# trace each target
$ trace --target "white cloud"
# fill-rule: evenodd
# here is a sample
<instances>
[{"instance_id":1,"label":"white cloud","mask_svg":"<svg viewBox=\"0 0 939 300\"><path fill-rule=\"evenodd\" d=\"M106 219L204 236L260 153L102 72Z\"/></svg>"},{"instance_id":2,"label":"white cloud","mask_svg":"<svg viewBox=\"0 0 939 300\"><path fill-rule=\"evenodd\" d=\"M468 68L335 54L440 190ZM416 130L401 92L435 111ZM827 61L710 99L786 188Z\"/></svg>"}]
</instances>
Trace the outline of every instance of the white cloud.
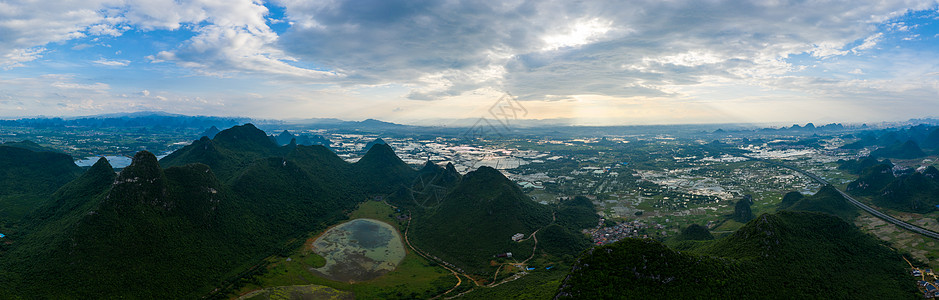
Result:
<instances>
[{"instance_id":1,"label":"white cloud","mask_svg":"<svg viewBox=\"0 0 939 300\"><path fill-rule=\"evenodd\" d=\"M826 58L834 56L838 56L846 54L849 51L842 50L843 44L835 42L823 42L814 46L815 47L811 52L814 57L821 58Z\"/></svg>"},{"instance_id":2,"label":"white cloud","mask_svg":"<svg viewBox=\"0 0 939 300\"><path fill-rule=\"evenodd\" d=\"M280 50L272 46L278 38L268 27L259 28L211 25L198 29L198 34L178 49L171 51L163 51L149 58L155 63L164 62L174 62L203 74L217 76L225 76L232 73L245 72L253 72L316 79L336 77L341 75L335 72L314 70L295 66L289 63L297 60L286 55Z\"/></svg>"},{"instance_id":3,"label":"white cloud","mask_svg":"<svg viewBox=\"0 0 939 300\"><path fill-rule=\"evenodd\" d=\"M41 5L25 0L0 1L0 68L10 69L44 57L53 44L84 37L108 37L121 35L131 30L179 30L194 33L192 38L147 57L151 62L188 68L197 74L224 77L241 76L277 83L325 84L346 89L393 85L400 98L443 101L481 90L503 90L527 100L575 99L587 95L635 99L689 98L697 92L749 86L756 90L842 96L843 92L831 90L852 87L877 95L900 86L885 83L891 78L904 78L898 68L874 63L835 67L840 61L869 58L886 50L878 44L914 35L918 25L897 21L911 11L935 8L936 1L749 1L575 1L539 1L271 0L285 7L285 17L271 16L262 0L114 0L52 1ZM57 90L50 97L107 92L109 86L74 79L44 82ZM143 97L155 102L188 101L218 103L213 97L179 96L166 91ZM914 80L902 90L919 93L937 85L929 80ZM128 66L131 61L100 59L93 63L112 67ZM879 84L852 82L862 69ZM285 22L290 25L285 33L279 34L268 26ZM123 92L139 99L139 86ZM90 46L82 44L71 47L78 51Z\"/></svg>"},{"instance_id":4,"label":"white cloud","mask_svg":"<svg viewBox=\"0 0 939 300\"><path fill-rule=\"evenodd\" d=\"M0 66L10 68L38 58L45 49L42 47L49 43L67 40L85 36L89 27L108 23L107 18L98 10L103 6L119 4L117 0L91 0L87 1L63 1L55 3L36 3L32 1L4 1L0 7Z\"/></svg>"},{"instance_id":5,"label":"white cloud","mask_svg":"<svg viewBox=\"0 0 939 300\"><path fill-rule=\"evenodd\" d=\"M267 26L267 9L260 0L207 0L185 1L163 0L94 0L90 1L69 1L39 5L26 1L18 1L0 4L0 66L8 69L39 58L44 51L43 45L88 36L118 36L133 28L144 30L178 30L186 26L196 32L196 36L175 50L158 53L150 57L155 62L171 61L204 74L221 75L245 71L276 74L307 78L335 77L337 73L309 69L295 66L290 63L295 60L273 46L279 37ZM127 66L128 61L112 61L101 59L94 63L109 66ZM77 45L74 49L79 50L89 46Z\"/></svg>"},{"instance_id":6,"label":"white cloud","mask_svg":"<svg viewBox=\"0 0 939 300\"><path fill-rule=\"evenodd\" d=\"M118 90L105 83L83 80L79 76L70 74L49 74L35 77L6 78L0 75L0 116L26 116L40 114L69 116L145 110L155 110L182 113L202 112L207 113L218 110L223 104L218 99L189 95L183 95L167 92L151 92L144 90L138 93Z\"/></svg>"},{"instance_id":7,"label":"white cloud","mask_svg":"<svg viewBox=\"0 0 939 300\"><path fill-rule=\"evenodd\" d=\"M77 90L100 91L104 91L110 89L110 87L108 84L100 83L101 82L90 84L83 84L72 82L68 82L58 81L56 82L51 82L50 86L61 89L68 90Z\"/></svg>"},{"instance_id":8,"label":"white cloud","mask_svg":"<svg viewBox=\"0 0 939 300\"><path fill-rule=\"evenodd\" d=\"M102 58L97 60L93 61L93 63L101 65L115 67L119 67L128 66L131 62L127 60L108 60L104 58Z\"/></svg>"},{"instance_id":9,"label":"white cloud","mask_svg":"<svg viewBox=\"0 0 939 300\"><path fill-rule=\"evenodd\" d=\"M612 22L601 20L597 18L592 19L579 21L571 24L571 27L558 34L551 34L542 38L546 44L541 50L556 50L560 48L584 45L593 42L597 40L602 39L603 35L612 29Z\"/></svg>"},{"instance_id":10,"label":"white cloud","mask_svg":"<svg viewBox=\"0 0 939 300\"><path fill-rule=\"evenodd\" d=\"M858 51L867 50L873 48L876 44L882 40L883 36L883 32L878 32L864 39L863 43L859 45L852 49L852 52L857 53Z\"/></svg>"},{"instance_id":11,"label":"white cloud","mask_svg":"<svg viewBox=\"0 0 939 300\"><path fill-rule=\"evenodd\" d=\"M759 81L806 68L787 61L792 56L802 54L825 60L872 48L883 38L877 27L911 10L927 9L935 5L933 1L879 2L834 1L785 3L729 1L725 2L678 1L582 2L558 1L516 2L480 2L346 1L340 0L321 2L282 0L288 20L294 24L277 42L292 57L347 74L340 82L356 84L402 83L413 88L412 97L426 99L451 96L484 87L505 89L524 99L543 99L568 95L597 94L626 97L635 96L669 95L668 86L701 84L703 78L717 77L745 81ZM474 72L497 68L505 69L501 76L484 80L472 80ZM861 39L861 45L850 48Z\"/></svg>"}]
</instances>

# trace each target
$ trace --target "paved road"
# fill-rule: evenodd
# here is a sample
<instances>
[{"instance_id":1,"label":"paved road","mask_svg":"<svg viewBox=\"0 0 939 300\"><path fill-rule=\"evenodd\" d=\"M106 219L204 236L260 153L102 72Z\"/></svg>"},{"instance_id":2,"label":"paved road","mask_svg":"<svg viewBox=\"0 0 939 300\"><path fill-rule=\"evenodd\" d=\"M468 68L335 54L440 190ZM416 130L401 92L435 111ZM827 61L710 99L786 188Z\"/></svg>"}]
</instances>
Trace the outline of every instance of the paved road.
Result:
<instances>
[{"instance_id":1,"label":"paved road","mask_svg":"<svg viewBox=\"0 0 939 300\"><path fill-rule=\"evenodd\" d=\"M835 188L844 198L857 207L875 216L900 227L919 234L935 239L939 240L939 233L910 224L879 211L858 201L840 189ZM783 164L773 161L751 157L747 157L749 158L769 163L775 165L793 170L803 174L824 185L830 185L829 182L812 173L796 167Z\"/></svg>"}]
</instances>

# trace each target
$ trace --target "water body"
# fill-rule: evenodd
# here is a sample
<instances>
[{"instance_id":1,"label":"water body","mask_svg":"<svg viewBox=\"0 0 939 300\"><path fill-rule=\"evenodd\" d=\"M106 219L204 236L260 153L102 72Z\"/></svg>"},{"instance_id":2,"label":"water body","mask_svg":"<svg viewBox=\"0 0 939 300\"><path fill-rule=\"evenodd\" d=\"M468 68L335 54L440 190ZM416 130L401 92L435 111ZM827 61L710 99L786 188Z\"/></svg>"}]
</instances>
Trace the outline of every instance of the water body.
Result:
<instances>
[{"instance_id":1,"label":"water body","mask_svg":"<svg viewBox=\"0 0 939 300\"><path fill-rule=\"evenodd\" d=\"M132 162L132 157L122 156L107 155L103 157L105 157L108 161L112 168L116 168L120 169L129 166ZM95 156L93 157L89 157L75 161L75 164L81 167L89 167L93 165L98 161L101 156ZM160 159L166 156L166 154L157 156L157 159Z\"/></svg>"},{"instance_id":2,"label":"water body","mask_svg":"<svg viewBox=\"0 0 939 300\"><path fill-rule=\"evenodd\" d=\"M108 161L112 168L123 168L128 166L132 163L132 158L124 156L104 156ZM100 156L90 157L75 161L75 164L81 167L89 167L93 165L99 160Z\"/></svg>"},{"instance_id":3,"label":"water body","mask_svg":"<svg viewBox=\"0 0 939 300\"><path fill-rule=\"evenodd\" d=\"M358 282L377 278L395 269L405 255L405 249L401 238L395 228L388 224L380 221L369 219L355 219L331 228L313 242L313 251L326 258L326 264L320 268L311 268L310 270L319 275L332 280L347 282Z\"/></svg>"}]
</instances>

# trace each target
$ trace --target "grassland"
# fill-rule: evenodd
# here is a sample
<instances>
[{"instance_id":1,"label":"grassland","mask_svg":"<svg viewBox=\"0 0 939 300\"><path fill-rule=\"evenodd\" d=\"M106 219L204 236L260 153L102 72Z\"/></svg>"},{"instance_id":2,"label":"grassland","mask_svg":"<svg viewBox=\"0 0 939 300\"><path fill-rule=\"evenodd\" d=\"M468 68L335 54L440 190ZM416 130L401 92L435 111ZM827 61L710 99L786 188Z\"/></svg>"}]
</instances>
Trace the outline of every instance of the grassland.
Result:
<instances>
[{"instance_id":1,"label":"grassland","mask_svg":"<svg viewBox=\"0 0 939 300\"><path fill-rule=\"evenodd\" d=\"M396 269L381 277L368 281L352 283L334 281L316 276L308 269L319 267L325 264L325 259L314 253L311 244L322 231L310 234L306 242L287 257L276 257L268 259L267 271L238 291L238 295L243 295L256 290L274 287L317 285L326 286L337 290L352 292L357 299L386 299L429 298L444 292L456 284L456 279L445 269L409 251ZM387 222L400 228L393 216L395 210L380 202L368 201L362 203L348 215L351 219L368 218Z\"/></svg>"},{"instance_id":2,"label":"grassland","mask_svg":"<svg viewBox=\"0 0 939 300\"><path fill-rule=\"evenodd\" d=\"M569 269L567 268L555 270L545 270L541 267L540 270L532 271L527 275L516 280L504 283L495 287L479 287L464 295L458 299L481 299L485 300L492 299L551 299L557 291L558 287Z\"/></svg>"}]
</instances>

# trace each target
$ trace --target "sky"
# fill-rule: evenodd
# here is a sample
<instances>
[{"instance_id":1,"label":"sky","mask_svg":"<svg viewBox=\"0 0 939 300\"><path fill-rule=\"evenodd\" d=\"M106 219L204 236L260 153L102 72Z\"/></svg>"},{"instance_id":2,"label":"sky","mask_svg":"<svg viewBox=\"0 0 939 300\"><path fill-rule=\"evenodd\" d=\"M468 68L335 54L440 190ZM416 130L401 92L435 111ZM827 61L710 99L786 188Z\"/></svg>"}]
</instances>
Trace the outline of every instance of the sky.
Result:
<instances>
[{"instance_id":1,"label":"sky","mask_svg":"<svg viewBox=\"0 0 939 300\"><path fill-rule=\"evenodd\" d=\"M73 116L120 112L161 111L191 115L240 116L273 119L337 118L348 120L371 118L408 124L445 125L453 120L486 117L493 106L508 95L524 108L521 119L556 119L579 125L683 124L706 123L859 123L939 116L939 1L724 1L702 0L598 1L542 0L528 1L270 0L74 0L0 0L0 117L39 116Z\"/></svg>"}]
</instances>

